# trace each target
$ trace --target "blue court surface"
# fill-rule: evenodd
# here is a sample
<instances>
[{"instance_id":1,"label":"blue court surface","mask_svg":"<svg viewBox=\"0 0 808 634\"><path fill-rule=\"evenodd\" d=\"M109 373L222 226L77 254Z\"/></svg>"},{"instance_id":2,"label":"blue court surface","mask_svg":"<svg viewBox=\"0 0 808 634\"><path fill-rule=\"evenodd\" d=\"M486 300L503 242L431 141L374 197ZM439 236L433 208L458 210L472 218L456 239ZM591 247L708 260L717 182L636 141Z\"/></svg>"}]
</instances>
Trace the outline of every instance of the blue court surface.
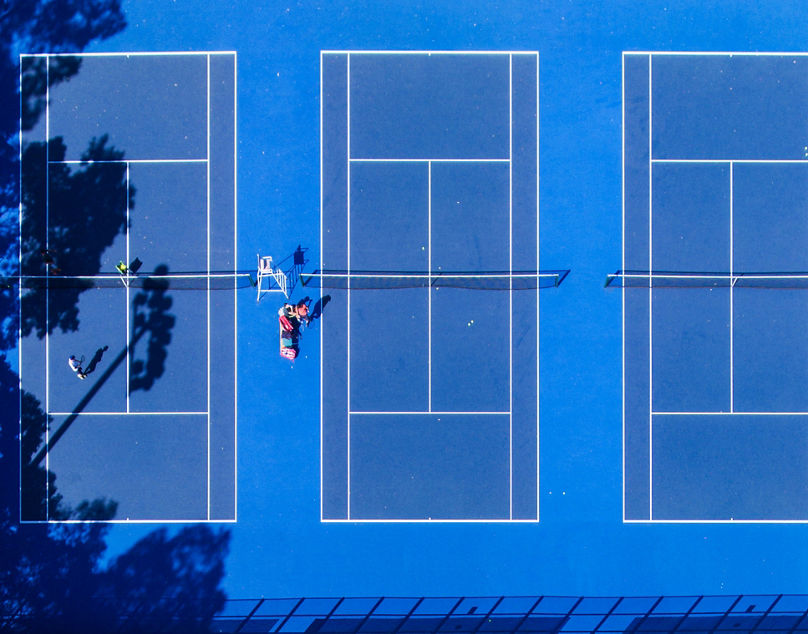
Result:
<instances>
[{"instance_id":1,"label":"blue court surface","mask_svg":"<svg viewBox=\"0 0 808 634\"><path fill-rule=\"evenodd\" d=\"M20 454L10 476L22 535L67 531L84 519L102 534L105 564L145 537L179 534L187 526L230 536L206 554L218 558L221 589L228 599L303 597L776 595L808 593L808 334L808 56L804 52L808 11L803 3L627 2L449 2L227 3L123 1L127 27L86 40L16 40L11 82L22 87L11 128L19 200L3 210L20 264L13 339L5 351L20 396L11 448L0 445L0 466ZM315 319L302 329L294 362L278 354L280 292L256 293L257 253L289 273L290 300L310 299ZM83 378L67 364L76 354Z\"/></svg>"},{"instance_id":2,"label":"blue court surface","mask_svg":"<svg viewBox=\"0 0 808 634\"><path fill-rule=\"evenodd\" d=\"M40 279L21 292L20 387L37 402L50 423L35 461L46 470L21 474L22 521L67 520L66 509L97 498L116 502L113 517L92 517L117 521L199 521L235 519L236 436L235 381L236 290L211 290L209 273L235 270L235 53L179 55L21 56L21 78L49 77L68 63L81 69L66 82L50 84L42 117L21 135L23 212L20 226L23 249L36 244L54 260L50 271L43 271L43 257L22 257L22 275ZM136 274L152 280L133 284L115 274L116 263L143 262ZM58 480L59 508L53 508L47 470ZM84 359L82 371L71 372L67 361L71 355ZM32 413L23 406L23 418Z\"/></svg>"},{"instance_id":3,"label":"blue court surface","mask_svg":"<svg viewBox=\"0 0 808 634\"><path fill-rule=\"evenodd\" d=\"M625 169L626 179L624 269L678 272L684 276L671 288L657 282L625 289L625 520L639 521L808 521L808 452L808 402L806 394L808 339L803 323L807 298L799 280L779 289L780 280L751 285L746 273L796 273L808 271L805 247L808 228L806 221L805 109L808 93L804 80L808 58L798 55L696 55L628 54L624 57L626 119ZM732 283L715 285L708 279L687 281L687 272L742 276Z\"/></svg>"},{"instance_id":4,"label":"blue court surface","mask_svg":"<svg viewBox=\"0 0 808 634\"><path fill-rule=\"evenodd\" d=\"M420 289L336 289L322 328L322 518L326 520L538 520L538 292L439 287L437 282ZM323 78L322 265L326 270L435 272L538 269L537 126L538 55L326 52L321 57Z\"/></svg>"}]
</instances>

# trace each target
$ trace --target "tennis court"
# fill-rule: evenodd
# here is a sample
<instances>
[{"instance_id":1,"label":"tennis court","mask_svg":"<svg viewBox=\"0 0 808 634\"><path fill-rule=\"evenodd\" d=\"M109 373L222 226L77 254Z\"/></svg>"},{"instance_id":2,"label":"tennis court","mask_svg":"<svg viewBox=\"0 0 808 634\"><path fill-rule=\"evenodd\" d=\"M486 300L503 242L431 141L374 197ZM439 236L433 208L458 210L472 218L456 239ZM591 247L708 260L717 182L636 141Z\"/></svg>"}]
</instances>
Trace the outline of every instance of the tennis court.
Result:
<instances>
[{"instance_id":1,"label":"tennis court","mask_svg":"<svg viewBox=\"0 0 808 634\"><path fill-rule=\"evenodd\" d=\"M559 272L538 277L538 53L464 53L327 51L321 54L322 135L321 282L333 298L321 332L321 384L322 520L327 521L538 521L538 466L539 286L556 286L563 277ZM516 271L531 271L521 282Z\"/></svg>"},{"instance_id":2,"label":"tennis court","mask_svg":"<svg viewBox=\"0 0 808 634\"><path fill-rule=\"evenodd\" d=\"M34 103L42 85L47 86L38 118L21 122L22 205L21 209L20 360L21 387L24 392L21 426L24 434L35 416L43 420L44 434L32 460L24 459L21 480L23 522L58 522L87 500L114 502L114 508L84 513L89 520L171 522L236 520L236 289L235 106L235 53L168 54L31 55L21 57L22 101ZM67 363L70 355L78 357L83 370L74 372ZM124 275L115 270L119 263L132 265ZM54 499L48 490L56 483L60 499Z\"/></svg>"},{"instance_id":3,"label":"tennis court","mask_svg":"<svg viewBox=\"0 0 808 634\"><path fill-rule=\"evenodd\" d=\"M696 54L634 53L624 54L624 271L645 271L624 282L624 517L625 521L808 522L806 487L808 400L804 387L808 374L808 339L804 325L808 263L804 246L808 233L805 221L808 144L804 126L808 92L804 79L808 58L800 54Z\"/></svg>"},{"instance_id":4,"label":"tennis court","mask_svg":"<svg viewBox=\"0 0 808 634\"><path fill-rule=\"evenodd\" d=\"M0 11L18 39L6 38L8 96L21 83L20 191L15 176L0 189L13 265L17 251L16 190L21 192L21 280L3 258L0 299L13 311L1 331L7 361L4 397L14 405L21 385L22 420L1 426L0 465L7 465L7 535L17 539L22 571L29 551L85 571L72 542L57 553L47 535L96 535L104 589L128 598L158 574L124 574L130 570L179 572L196 597L226 594L221 630L348 628L512 629L539 626L567 630L801 627L806 589L806 351L806 132L808 56L773 51L805 50L806 8L799 2L546 2L315 3L95 0L88 2L18 3ZM308 261L287 300L309 297L321 316L303 329L294 360L279 355L279 294L256 292L256 254L291 267L299 244ZM0 161L17 173L16 109L12 109ZM49 9L67 4L81 17L98 6L108 13L76 23ZM11 579L25 597L32 588L25 572ZM115 266L139 260L137 272L121 275ZM143 613L159 588L131 607ZM71 605L73 586L53 583ZM67 365L77 355L86 380ZM201 587L196 562L209 564Z\"/></svg>"}]
</instances>

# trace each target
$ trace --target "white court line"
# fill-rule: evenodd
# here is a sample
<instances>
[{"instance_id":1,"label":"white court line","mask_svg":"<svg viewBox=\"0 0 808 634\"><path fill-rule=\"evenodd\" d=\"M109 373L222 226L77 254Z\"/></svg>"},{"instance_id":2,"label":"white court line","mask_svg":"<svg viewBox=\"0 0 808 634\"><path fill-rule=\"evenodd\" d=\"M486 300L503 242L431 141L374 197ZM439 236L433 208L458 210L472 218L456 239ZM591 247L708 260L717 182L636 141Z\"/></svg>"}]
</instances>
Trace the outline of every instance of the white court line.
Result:
<instances>
[{"instance_id":1,"label":"white court line","mask_svg":"<svg viewBox=\"0 0 808 634\"><path fill-rule=\"evenodd\" d=\"M703 519L677 520L668 519L664 520L624 520L625 523L636 524L803 524L808 523L808 520L785 520L773 519L769 520L765 519L755 520L737 520L733 519L729 520Z\"/></svg>"},{"instance_id":2,"label":"white court line","mask_svg":"<svg viewBox=\"0 0 808 634\"><path fill-rule=\"evenodd\" d=\"M238 516L238 425L238 293L234 287L233 292L234 320L234 339L233 343L234 357L234 428L233 432L234 462L234 522ZM238 246L237 199L237 158L238 154L237 105L237 55L233 51L233 80L234 84L233 105L233 159L234 163L233 172L233 205L234 221L233 244L233 269L237 271L238 255Z\"/></svg>"},{"instance_id":3,"label":"white court line","mask_svg":"<svg viewBox=\"0 0 808 634\"><path fill-rule=\"evenodd\" d=\"M49 67L49 59L46 57L46 67L45 132L46 163L45 168L45 191L46 195L45 204L45 238L46 250L49 249L49 153L50 125L49 106L50 102L49 91L50 82ZM50 366L49 359L49 286L47 277L50 273L49 267L46 272L45 317L45 411L49 411L49 394L50 390L49 371ZM49 471L49 425L46 425L45 440L45 467L46 475ZM50 496L49 485L49 480L46 476L46 519L50 520L49 511L49 500Z\"/></svg>"},{"instance_id":4,"label":"white court line","mask_svg":"<svg viewBox=\"0 0 808 634\"><path fill-rule=\"evenodd\" d=\"M808 416L808 411L740 411L734 410L730 412L718 411L658 411L652 412L652 416Z\"/></svg>"},{"instance_id":5,"label":"white court line","mask_svg":"<svg viewBox=\"0 0 808 634\"><path fill-rule=\"evenodd\" d=\"M649 518L653 520L653 417L651 413L653 409L653 291L649 279L648 305L649 309L649 381L648 385L649 417L648 427L649 439L648 459L649 469ZM652 89L652 57L648 55L648 122L649 184L649 196L648 200L649 214L648 231L649 235L648 256L649 269L653 270L653 259L652 254L653 238L653 147L652 106L653 102Z\"/></svg>"},{"instance_id":6,"label":"white court line","mask_svg":"<svg viewBox=\"0 0 808 634\"><path fill-rule=\"evenodd\" d=\"M161 51L157 52L139 51L117 52L88 52L68 53L64 52L60 53L31 53L21 54L21 57L32 57L37 58L46 57L147 57L182 56L229 55L236 55L236 50L231 51Z\"/></svg>"},{"instance_id":7,"label":"white court line","mask_svg":"<svg viewBox=\"0 0 808 634\"><path fill-rule=\"evenodd\" d=\"M509 187L508 197L509 215L509 275L513 274L513 64L513 57L509 55L509 161L508 165ZM509 277L509 309L508 314L509 330L509 411L513 412L513 278ZM509 417L509 519L513 519L513 416L512 413Z\"/></svg>"},{"instance_id":8,"label":"white court line","mask_svg":"<svg viewBox=\"0 0 808 634\"><path fill-rule=\"evenodd\" d=\"M428 304L428 318L427 320L428 328L428 411L432 412L432 310L432 291L431 284L427 290ZM432 274L432 163L430 160L428 163L428 229L428 234L427 238L428 244L428 270L430 277Z\"/></svg>"},{"instance_id":9,"label":"white court line","mask_svg":"<svg viewBox=\"0 0 808 634\"><path fill-rule=\"evenodd\" d=\"M100 164L121 164L142 163L149 164L172 163L205 163L208 159L191 158L189 159L169 159L163 158L161 159L109 159L97 160L69 159L61 160L48 160L48 164L77 164L81 165Z\"/></svg>"},{"instance_id":10,"label":"white court line","mask_svg":"<svg viewBox=\"0 0 808 634\"><path fill-rule=\"evenodd\" d=\"M537 285L536 294L536 418L536 521L540 519L540 381L540 290ZM540 102L539 87L539 53L536 53L536 173L536 271L538 276L540 269L540 198L539 194L540 188L540 117L539 106Z\"/></svg>"},{"instance_id":11,"label":"white court line","mask_svg":"<svg viewBox=\"0 0 808 634\"><path fill-rule=\"evenodd\" d=\"M194 524L207 523L235 523L236 520L223 519L211 520L189 518L187 519L121 519L99 520L60 520L20 521L21 524L50 524L54 525L69 524L154 524L156 523L165 524L196 523Z\"/></svg>"},{"instance_id":12,"label":"white court line","mask_svg":"<svg viewBox=\"0 0 808 634\"><path fill-rule=\"evenodd\" d=\"M734 56L742 57L744 56L751 57L790 57L795 56L800 57L808 55L806 52L771 52L727 51L665 51L639 50L637 51L624 51L623 55L631 55L646 56L650 55L661 56Z\"/></svg>"},{"instance_id":13,"label":"white court line","mask_svg":"<svg viewBox=\"0 0 808 634\"><path fill-rule=\"evenodd\" d=\"M129 344L131 338L130 315L130 287L128 281L125 285L125 333L124 342L126 346L126 359L125 357L126 371L125 395L126 401L126 412L130 412L130 403L131 379L130 374L131 356L131 348ZM125 238L126 260L127 265L131 262L130 255L130 209L129 205L130 197L130 167L128 161L126 164L126 215Z\"/></svg>"},{"instance_id":14,"label":"white court line","mask_svg":"<svg viewBox=\"0 0 808 634\"><path fill-rule=\"evenodd\" d=\"M731 283L729 291L729 310L730 314L729 327L729 337L730 369L729 384L730 390L730 412L734 411L734 288L735 284ZM729 263L730 280L732 278L734 271L734 163L730 162L729 167Z\"/></svg>"},{"instance_id":15,"label":"white court line","mask_svg":"<svg viewBox=\"0 0 808 634\"><path fill-rule=\"evenodd\" d=\"M210 105L210 58L209 54L206 58L206 154L207 158L206 167L206 222L207 226L206 237L206 272L208 276L206 293L207 329L206 337L207 359L206 377L207 387L207 411L211 412L211 297L210 293L211 249L210 229L211 225L210 184L210 150L211 128ZM207 419L206 480L206 496L207 518L210 521L210 493L211 479L210 475L211 433L211 418L209 413Z\"/></svg>"},{"instance_id":16,"label":"white court line","mask_svg":"<svg viewBox=\"0 0 808 634\"><path fill-rule=\"evenodd\" d=\"M46 414L52 416L70 416L74 415L87 416L119 416L123 418L138 416L208 416L209 412L203 411L122 411L92 412L82 411L78 412L72 411L51 411Z\"/></svg>"},{"instance_id":17,"label":"white court line","mask_svg":"<svg viewBox=\"0 0 808 634\"><path fill-rule=\"evenodd\" d=\"M19 166L18 179L19 187L18 220L19 229L18 246L18 313L19 323L22 324L22 288L21 277L23 273L22 268L22 237L23 215L22 201L23 197L22 186L23 181L22 177L23 135L22 123L23 101L22 96L23 92L22 87L22 56L19 58L19 134L18 138L19 152ZM23 438L22 429L22 375L23 371L22 360L22 330L18 326L18 344L17 348L18 366L18 402L19 424L19 438ZM22 443L18 442L19 467L18 476L19 493L18 500L18 513L17 517L22 518L22 467L23 463L22 452Z\"/></svg>"},{"instance_id":18,"label":"white court line","mask_svg":"<svg viewBox=\"0 0 808 634\"><path fill-rule=\"evenodd\" d=\"M621 162L621 238L622 242L621 265L621 270L626 271L626 163L625 151L626 105L625 80L625 53L623 53L621 67ZM626 300L625 285L621 290L621 304L622 356L621 360L622 366L622 384L621 388L622 394L622 519L626 522Z\"/></svg>"},{"instance_id":19,"label":"white court line","mask_svg":"<svg viewBox=\"0 0 808 634\"><path fill-rule=\"evenodd\" d=\"M513 412L491 411L348 411L349 415L404 415L423 416L421 415L436 416L465 415L487 415L510 416Z\"/></svg>"},{"instance_id":20,"label":"white court line","mask_svg":"<svg viewBox=\"0 0 808 634\"><path fill-rule=\"evenodd\" d=\"M319 269L323 270L323 208L323 191L324 184L323 171L324 167L323 150L323 132L324 128L323 119L324 106L323 101L323 54L321 50L320 55L319 82L319 164L320 168L319 181L320 192L319 209L320 214L319 227L319 242L320 246L319 261ZM322 522L324 513L323 504L323 492L324 488L323 461L324 456L323 445L323 369L325 357L324 350L324 338L323 333L325 321L321 319L319 331L320 349L319 390L320 454L320 462L319 466L320 476L320 518Z\"/></svg>"},{"instance_id":21,"label":"white court line","mask_svg":"<svg viewBox=\"0 0 808 634\"><path fill-rule=\"evenodd\" d=\"M351 57L349 53L346 57L346 96L347 126L346 130L347 174L346 182L347 196L346 246L347 256L347 269L350 274L351 266L351 222L351 153L350 120L351 93L350 78L350 63ZM348 410L351 410L351 366L350 362L351 340L351 326L350 322L351 312L351 288L350 279L348 279L346 296L347 316L347 345L346 349L347 365L347 374L346 381ZM351 416L347 414L347 432L346 436L347 446L347 517L350 518L351 502Z\"/></svg>"},{"instance_id":22,"label":"white court line","mask_svg":"<svg viewBox=\"0 0 808 634\"><path fill-rule=\"evenodd\" d=\"M715 164L730 163L753 164L808 164L808 159L787 159L737 158L688 159L684 158L672 158L660 159L653 159L651 163L658 164L665 164L669 163L676 164Z\"/></svg>"},{"instance_id":23,"label":"white court line","mask_svg":"<svg viewBox=\"0 0 808 634\"><path fill-rule=\"evenodd\" d=\"M653 273L622 273L610 275L610 277L619 278L626 280L649 280L649 284L654 280L703 280L707 282L723 281L728 282L726 286L712 286L705 284L699 288L720 289L734 287L739 281L746 280L761 281L776 280L808 280L808 273L759 273L748 273L740 272L736 274L704 273L691 272L687 273ZM638 286L630 286L627 288L641 288ZM687 288L686 286L673 288Z\"/></svg>"},{"instance_id":24,"label":"white court line","mask_svg":"<svg viewBox=\"0 0 808 634\"><path fill-rule=\"evenodd\" d=\"M481 524L482 523L509 523L536 524L538 520L530 519L511 519L507 518L497 519L437 519L322 519L322 523L347 524L402 524L425 523L435 524L442 523L450 523L454 524L467 523Z\"/></svg>"},{"instance_id":25,"label":"white court line","mask_svg":"<svg viewBox=\"0 0 808 634\"><path fill-rule=\"evenodd\" d=\"M511 51L461 50L385 50L375 49L365 50L347 49L343 50L337 49L331 50L321 50L321 55L398 55L453 55L457 56L476 55L493 55L497 56L514 55L536 55L536 51L516 50Z\"/></svg>"},{"instance_id":26,"label":"white court line","mask_svg":"<svg viewBox=\"0 0 808 634\"><path fill-rule=\"evenodd\" d=\"M437 163L506 163L511 160L508 158L441 158L437 157L427 158L351 158L349 162L364 163L418 163L422 162Z\"/></svg>"}]
</instances>

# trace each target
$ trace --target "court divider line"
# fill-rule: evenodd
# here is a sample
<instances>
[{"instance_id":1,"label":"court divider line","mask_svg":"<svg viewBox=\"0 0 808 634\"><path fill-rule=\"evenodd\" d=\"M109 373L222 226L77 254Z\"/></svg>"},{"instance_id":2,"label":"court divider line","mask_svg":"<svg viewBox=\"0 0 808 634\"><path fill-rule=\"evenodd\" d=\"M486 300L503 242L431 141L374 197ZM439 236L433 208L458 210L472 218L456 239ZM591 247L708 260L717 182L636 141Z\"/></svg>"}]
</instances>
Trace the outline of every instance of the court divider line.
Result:
<instances>
[{"instance_id":1,"label":"court divider line","mask_svg":"<svg viewBox=\"0 0 808 634\"><path fill-rule=\"evenodd\" d=\"M726 519L722 520L716 519L701 519L679 520L674 519L640 520L632 519L634 520L626 520L625 523L634 524L807 524L808 520L764 519Z\"/></svg>"},{"instance_id":2,"label":"court divider line","mask_svg":"<svg viewBox=\"0 0 808 634\"><path fill-rule=\"evenodd\" d=\"M19 228L18 245L18 276L22 278L22 222L23 210L22 201L23 197L22 160L23 154L22 149L23 143L22 114L23 110L22 87L22 54L19 58L19 131L18 142L19 160L18 185L19 189L18 210L18 224ZM19 438L22 438L22 356L22 329L18 326L18 344L17 348L18 370L18 400ZM18 446L19 467L18 472L18 517L22 520L22 442ZM22 284L18 283L18 323L22 325Z\"/></svg>"},{"instance_id":3,"label":"court divider line","mask_svg":"<svg viewBox=\"0 0 808 634\"><path fill-rule=\"evenodd\" d=\"M722 56L743 57L741 56L756 57L803 57L808 55L808 52L760 52L738 51L671 51L639 50L637 51L625 51L623 55L633 55L644 56L648 55L665 56L713 56L715 57Z\"/></svg>"},{"instance_id":4,"label":"court divider line","mask_svg":"<svg viewBox=\"0 0 808 634\"><path fill-rule=\"evenodd\" d=\"M509 416L513 413L509 411L497 412L499 411L437 411L432 410L428 411L349 411L349 416L359 415L366 416L377 415L408 415L439 416L462 415L468 416L473 415L500 416Z\"/></svg>"},{"instance_id":5,"label":"court divider line","mask_svg":"<svg viewBox=\"0 0 808 634\"><path fill-rule=\"evenodd\" d=\"M456 56L477 55L503 56L510 55L535 55L536 51L518 50L506 51L498 50L494 51L478 50L380 50L373 49L369 50L331 49L321 51L322 54L353 55L452 55Z\"/></svg>"},{"instance_id":6,"label":"court divider line","mask_svg":"<svg viewBox=\"0 0 808 634\"><path fill-rule=\"evenodd\" d=\"M209 520L196 518L178 519L167 519L156 518L152 519L121 519L99 520L54 520L20 521L21 524L59 525L64 524L132 524L169 524L192 523L196 524L209 523L224 523L228 524L237 522L235 520L225 519Z\"/></svg>"},{"instance_id":7,"label":"court divider line","mask_svg":"<svg viewBox=\"0 0 808 634\"><path fill-rule=\"evenodd\" d=\"M513 278L509 277L509 307L508 315L509 327L508 331L509 345L509 410L512 414L509 414L509 519L513 519L513 389ZM508 59L509 63L509 160L508 166L509 188L508 196L509 218L508 236L509 240L509 276L513 274L513 56L509 55Z\"/></svg>"},{"instance_id":8,"label":"court divider line","mask_svg":"<svg viewBox=\"0 0 808 634\"><path fill-rule=\"evenodd\" d=\"M649 482L649 519L653 520L653 381L653 292L649 278L648 302L649 312L648 320L649 330L649 377L648 390L649 410L648 423L649 443L648 456L649 472L648 476ZM649 184L648 211L649 218L648 227L649 238L648 253L648 259L649 269L653 270L653 138L652 115L653 100L652 89L652 56L648 55L648 149L649 154L648 159Z\"/></svg>"},{"instance_id":9,"label":"court divider line","mask_svg":"<svg viewBox=\"0 0 808 634\"><path fill-rule=\"evenodd\" d=\"M428 358L427 363L428 385L428 391L427 408L430 413L432 410L432 289L431 284L427 287L428 309L428 317L427 321L428 331ZM430 277L432 274L432 161L427 162L428 170L428 190L427 194L428 200L427 208L428 214L427 240L428 242L428 270Z\"/></svg>"},{"instance_id":10,"label":"court divider line","mask_svg":"<svg viewBox=\"0 0 808 634\"><path fill-rule=\"evenodd\" d=\"M652 412L652 416L808 416L808 411L740 411L734 410L730 412L720 411L656 411Z\"/></svg>"},{"instance_id":11,"label":"court divider line","mask_svg":"<svg viewBox=\"0 0 808 634\"><path fill-rule=\"evenodd\" d=\"M206 321L207 325L206 338L207 365L206 372L207 407L208 413L207 417L206 476L206 497L207 519L210 520L210 489L211 485L210 470L211 440L211 418L210 414L211 408L211 292L210 282L211 262L211 243L210 230L211 226L210 183L210 153L211 125L210 106L211 102L210 89L210 55L206 55L206 154L207 158L206 165L206 265L207 269L206 310Z\"/></svg>"},{"instance_id":12,"label":"court divider line","mask_svg":"<svg viewBox=\"0 0 808 634\"><path fill-rule=\"evenodd\" d=\"M376 162L391 163L417 163L422 162L445 163L485 163L489 162L500 163L510 162L510 158L467 158L433 157L429 158L417 157L410 158L390 157L377 157L375 158L351 158L349 162L362 163L372 163Z\"/></svg>"},{"instance_id":13,"label":"court divider line","mask_svg":"<svg viewBox=\"0 0 808 634\"><path fill-rule=\"evenodd\" d=\"M49 251L49 236L50 232L49 211L49 154L50 120L49 106L50 102L49 90L50 84L49 57L46 57L46 86L45 109L45 153L46 157L45 174L45 248ZM50 409L49 397L50 391L50 351L49 318L49 284L46 277L45 304L45 411ZM47 477L49 470L49 458L50 426L46 424L45 439L45 449L46 495L45 503L46 511L46 519L50 520L49 511L50 483ZM48 277L51 270L47 269L46 274Z\"/></svg>"},{"instance_id":14,"label":"court divider line","mask_svg":"<svg viewBox=\"0 0 808 634\"><path fill-rule=\"evenodd\" d=\"M730 412L734 411L734 282L729 287L729 313L730 311L729 327L730 377L729 375L730 399L729 407ZM733 278L734 268L734 163L729 162L729 262L730 278Z\"/></svg>"},{"instance_id":15,"label":"court divider line","mask_svg":"<svg viewBox=\"0 0 808 634\"><path fill-rule=\"evenodd\" d=\"M230 51L163 51L155 52L137 51L115 52L91 52L69 53L30 53L22 54L21 57L128 57L160 57L177 56L236 55L236 50Z\"/></svg>"},{"instance_id":16,"label":"court divider line","mask_svg":"<svg viewBox=\"0 0 808 634\"><path fill-rule=\"evenodd\" d=\"M540 329L540 290L537 286L536 293L536 521L540 521ZM535 54L536 60L536 191L536 272L539 276L540 269L540 105L539 76L540 56L538 50Z\"/></svg>"},{"instance_id":17,"label":"court divider line","mask_svg":"<svg viewBox=\"0 0 808 634\"><path fill-rule=\"evenodd\" d=\"M396 524L410 524L423 523L436 524L443 523L460 524L464 523L475 524L489 523L510 524L514 523L529 524L536 524L538 520L530 519L510 519L506 517L493 519L488 518L470 519L417 518L409 519L363 519L359 518L349 519L324 519L322 523L332 523L337 524L341 523L362 524L381 524L385 523Z\"/></svg>"},{"instance_id":18,"label":"court divider line","mask_svg":"<svg viewBox=\"0 0 808 634\"><path fill-rule=\"evenodd\" d=\"M159 158L161 159L107 159L97 160L93 159L89 160L75 159L53 160L48 160L48 164L78 164L82 165L101 164L133 164L143 163L147 164L162 163L203 163L208 161L204 158L174 159Z\"/></svg>"},{"instance_id":19,"label":"court divider line","mask_svg":"<svg viewBox=\"0 0 808 634\"><path fill-rule=\"evenodd\" d=\"M621 270L626 270L626 158L625 154L626 122L626 105L625 74L626 54L624 50L621 57L621 159L621 242L622 246L621 259ZM626 290L624 285L621 291L621 316L622 348L621 352L622 382L621 386L622 398L621 406L622 412L622 499L622 516L624 523L626 519L626 344Z\"/></svg>"},{"instance_id":20,"label":"court divider line","mask_svg":"<svg viewBox=\"0 0 808 634\"><path fill-rule=\"evenodd\" d=\"M208 416L210 412L202 411L134 411L125 412L121 411L95 412L87 412L83 411L79 412L71 411L51 411L46 414L50 416L70 416L74 415L87 416L120 416L124 418L128 417L143 416Z\"/></svg>"},{"instance_id":21,"label":"court divider line","mask_svg":"<svg viewBox=\"0 0 808 634\"><path fill-rule=\"evenodd\" d=\"M346 133L347 175L346 182L347 198L346 205L347 209L346 232L347 269L350 274L351 267L351 162L351 145L350 114L351 100L350 67L351 54L347 54L346 59L346 114L347 124ZM347 390L347 410L351 410L351 365L350 361L351 343L351 286L350 279L348 279L346 296L347 316L347 344L346 348L347 366L346 386ZM351 415L347 414L347 478L346 482L347 488L347 518L350 519L351 511Z\"/></svg>"},{"instance_id":22,"label":"court divider line","mask_svg":"<svg viewBox=\"0 0 808 634\"><path fill-rule=\"evenodd\" d=\"M233 445L234 475L234 522L238 516L238 384L238 294L236 288L233 289L234 329L233 351L234 357L233 387L234 391ZM237 98L237 54L233 51L233 81L234 85L233 100L233 205L234 222L233 241L233 269L237 272L238 258L238 200L237 191L238 134L237 123L238 119Z\"/></svg>"},{"instance_id":23,"label":"court divider line","mask_svg":"<svg viewBox=\"0 0 808 634\"><path fill-rule=\"evenodd\" d=\"M670 158L664 159L653 159L651 163L658 164L670 163L677 164L722 164L726 163L753 164L808 164L808 160L804 159L774 159L752 158L726 158L704 159Z\"/></svg>"},{"instance_id":24,"label":"court divider line","mask_svg":"<svg viewBox=\"0 0 808 634\"><path fill-rule=\"evenodd\" d=\"M320 214L319 225L319 242L320 246L319 261L319 268L323 271L323 188L324 184L323 173L324 164L323 157L323 115L324 111L323 98L323 73L324 55L320 50L319 87L319 165L320 169L319 178L319 210ZM323 460L324 456L323 447L323 385L324 345L323 331L326 320L320 320L319 337L320 342L319 387L320 459L319 467L320 477L320 521L323 521L323 500L324 496L323 481ZM323 290L320 288L320 296Z\"/></svg>"},{"instance_id":25,"label":"court divider line","mask_svg":"<svg viewBox=\"0 0 808 634\"><path fill-rule=\"evenodd\" d=\"M129 413L130 409L130 402L131 380L130 374L131 358L131 346L127 343L131 340L130 309L131 305L130 300L130 288L128 283L125 283L125 337L124 341L126 346L125 372L126 372L125 394L126 412ZM127 265L131 262L130 255L130 208L129 204L130 198L130 167L128 161L126 164L126 199L125 205L126 217L125 238L126 260Z\"/></svg>"}]
</instances>

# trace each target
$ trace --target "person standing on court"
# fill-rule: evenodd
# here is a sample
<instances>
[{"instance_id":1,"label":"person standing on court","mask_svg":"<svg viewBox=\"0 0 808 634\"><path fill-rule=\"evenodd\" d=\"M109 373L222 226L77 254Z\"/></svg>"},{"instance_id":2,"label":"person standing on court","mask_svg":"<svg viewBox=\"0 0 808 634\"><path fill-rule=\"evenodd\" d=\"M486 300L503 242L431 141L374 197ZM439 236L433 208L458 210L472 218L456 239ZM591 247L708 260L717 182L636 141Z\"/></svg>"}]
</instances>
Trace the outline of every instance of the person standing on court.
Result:
<instances>
[{"instance_id":1,"label":"person standing on court","mask_svg":"<svg viewBox=\"0 0 808 634\"><path fill-rule=\"evenodd\" d=\"M69 368L77 374L78 378L83 380L86 379L86 375L83 370L81 366L81 361L74 355L70 355L68 360Z\"/></svg>"}]
</instances>

